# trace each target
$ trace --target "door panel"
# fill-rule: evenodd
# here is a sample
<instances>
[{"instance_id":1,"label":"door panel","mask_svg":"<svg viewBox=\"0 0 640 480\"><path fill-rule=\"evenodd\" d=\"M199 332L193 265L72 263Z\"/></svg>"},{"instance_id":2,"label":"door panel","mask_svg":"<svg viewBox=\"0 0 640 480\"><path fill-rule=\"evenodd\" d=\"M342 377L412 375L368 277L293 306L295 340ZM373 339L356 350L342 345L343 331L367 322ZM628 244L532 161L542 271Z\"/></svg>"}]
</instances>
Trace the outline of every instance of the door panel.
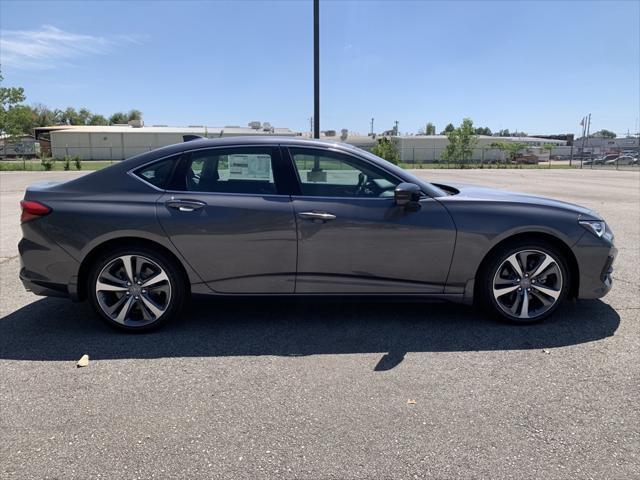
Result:
<instances>
[{"instance_id":1,"label":"door panel","mask_svg":"<svg viewBox=\"0 0 640 480\"><path fill-rule=\"evenodd\" d=\"M164 194L157 206L158 217L163 228L176 247L193 268L214 291L221 293L294 293L296 262L296 229L291 202L289 196L268 196L185 193ZM189 212L166 205L177 200L202 202L207 205Z\"/></svg>"},{"instance_id":2,"label":"door panel","mask_svg":"<svg viewBox=\"0 0 640 480\"><path fill-rule=\"evenodd\" d=\"M455 227L449 214L439 202L431 198L423 198L417 211L410 211L395 204L394 191L401 179L356 155L322 149L290 147L287 151L299 185L292 199L298 227L298 273L296 283L296 293L443 293L455 242Z\"/></svg>"},{"instance_id":3,"label":"door panel","mask_svg":"<svg viewBox=\"0 0 640 480\"><path fill-rule=\"evenodd\" d=\"M297 247L296 223L290 196L282 193L280 155L278 147L235 147L214 148L194 151L183 158L172 179L173 192L164 194L157 204L157 214L160 222L169 238L191 266L214 291L222 293L250 294L273 293L294 293Z\"/></svg>"},{"instance_id":4,"label":"door panel","mask_svg":"<svg viewBox=\"0 0 640 480\"><path fill-rule=\"evenodd\" d=\"M446 209L434 199L426 198L419 202L421 207L417 212L411 212L395 205L393 198L362 199L354 198L325 198L293 196L293 205L296 213L299 233L298 256L298 273L295 293L443 293L455 242L455 227ZM300 217L309 212L332 214L336 219L326 220Z\"/></svg>"}]
</instances>

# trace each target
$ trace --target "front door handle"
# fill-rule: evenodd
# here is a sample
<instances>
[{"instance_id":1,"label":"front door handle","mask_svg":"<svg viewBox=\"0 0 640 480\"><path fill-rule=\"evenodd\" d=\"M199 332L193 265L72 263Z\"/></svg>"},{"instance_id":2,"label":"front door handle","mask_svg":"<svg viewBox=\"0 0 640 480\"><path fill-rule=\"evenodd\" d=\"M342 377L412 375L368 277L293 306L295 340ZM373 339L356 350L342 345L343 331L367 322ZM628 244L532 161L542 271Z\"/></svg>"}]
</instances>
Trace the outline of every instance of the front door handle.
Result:
<instances>
[{"instance_id":1,"label":"front door handle","mask_svg":"<svg viewBox=\"0 0 640 480\"><path fill-rule=\"evenodd\" d=\"M336 216L330 213L324 212L301 212L297 214L301 219L325 222L336 219Z\"/></svg>"},{"instance_id":2,"label":"front door handle","mask_svg":"<svg viewBox=\"0 0 640 480\"><path fill-rule=\"evenodd\" d=\"M172 199L166 202L166 207L176 209L182 212L192 212L196 210L200 209L206 206L205 202L194 200Z\"/></svg>"}]
</instances>

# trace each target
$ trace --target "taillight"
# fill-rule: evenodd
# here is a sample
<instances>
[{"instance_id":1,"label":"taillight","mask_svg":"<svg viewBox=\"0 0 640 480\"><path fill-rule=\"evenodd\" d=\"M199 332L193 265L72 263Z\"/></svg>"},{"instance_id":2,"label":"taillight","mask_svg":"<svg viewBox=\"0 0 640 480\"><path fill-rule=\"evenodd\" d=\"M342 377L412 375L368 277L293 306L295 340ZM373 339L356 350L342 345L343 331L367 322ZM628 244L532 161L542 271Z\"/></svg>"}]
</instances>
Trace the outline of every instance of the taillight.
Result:
<instances>
[{"instance_id":1,"label":"taillight","mask_svg":"<svg viewBox=\"0 0 640 480\"><path fill-rule=\"evenodd\" d=\"M47 215L51 212L51 208L38 202L32 201L28 201L24 200L20 202L22 210L20 222L22 223Z\"/></svg>"}]
</instances>

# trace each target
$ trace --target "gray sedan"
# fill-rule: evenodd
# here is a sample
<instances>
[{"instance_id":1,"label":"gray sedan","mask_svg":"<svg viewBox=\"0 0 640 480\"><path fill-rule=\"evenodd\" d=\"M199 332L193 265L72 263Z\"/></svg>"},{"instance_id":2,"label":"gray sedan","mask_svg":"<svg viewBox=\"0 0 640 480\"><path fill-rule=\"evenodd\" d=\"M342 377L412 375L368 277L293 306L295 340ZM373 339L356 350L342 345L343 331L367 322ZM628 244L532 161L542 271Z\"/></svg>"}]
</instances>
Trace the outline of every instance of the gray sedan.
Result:
<instances>
[{"instance_id":1,"label":"gray sedan","mask_svg":"<svg viewBox=\"0 0 640 480\"><path fill-rule=\"evenodd\" d=\"M341 296L414 298L480 305L493 316L513 322L530 323L548 317L566 297L598 298L610 291L612 266L616 253L611 230L596 212L566 202L474 186L430 184L378 157L348 145L287 138L257 137L253 138L198 139L152 151L69 182L30 185L22 202L21 279L27 289L37 294L67 296L76 301L87 299L106 323L125 330L135 331L152 329L176 316L191 293L244 298L250 296Z\"/></svg>"}]
</instances>

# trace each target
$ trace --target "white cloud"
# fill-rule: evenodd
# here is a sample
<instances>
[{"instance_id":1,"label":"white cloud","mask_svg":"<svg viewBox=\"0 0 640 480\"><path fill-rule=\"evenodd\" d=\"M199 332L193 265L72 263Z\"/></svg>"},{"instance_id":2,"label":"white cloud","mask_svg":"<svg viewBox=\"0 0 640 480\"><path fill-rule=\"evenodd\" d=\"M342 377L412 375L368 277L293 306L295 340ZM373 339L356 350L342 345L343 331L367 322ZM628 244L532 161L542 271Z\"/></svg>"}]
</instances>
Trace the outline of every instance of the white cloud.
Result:
<instances>
[{"instance_id":1,"label":"white cloud","mask_svg":"<svg viewBox=\"0 0 640 480\"><path fill-rule=\"evenodd\" d=\"M24 69L47 69L66 64L73 59L89 55L101 55L109 53L115 46L134 43L138 44L142 42L144 38L134 35L120 35L110 38L68 32L50 25L46 25L37 30L5 30L0 33L0 61L3 67L10 67Z\"/></svg>"}]
</instances>

